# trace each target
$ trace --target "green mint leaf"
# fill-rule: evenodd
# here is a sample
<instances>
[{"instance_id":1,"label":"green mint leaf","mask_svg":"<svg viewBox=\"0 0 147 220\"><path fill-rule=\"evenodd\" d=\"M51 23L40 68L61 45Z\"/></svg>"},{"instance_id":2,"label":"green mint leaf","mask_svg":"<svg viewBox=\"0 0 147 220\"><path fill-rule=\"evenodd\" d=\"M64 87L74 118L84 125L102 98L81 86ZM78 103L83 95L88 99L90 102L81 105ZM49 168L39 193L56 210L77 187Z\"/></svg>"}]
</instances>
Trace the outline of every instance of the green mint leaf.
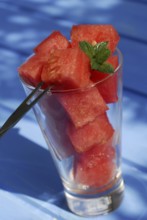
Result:
<instances>
[{"instance_id":1,"label":"green mint leaf","mask_svg":"<svg viewBox=\"0 0 147 220\"><path fill-rule=\"evenodd\" d=\"M106 60L107 62L108 57L109 59L110 54L110 50L106 48L107 49L102 49L99 53L99 51L96 52L95 57L96 61L100 64L103 64Z\"/></svg>"},{"instance_id":2,"label":"green mint leaf","mask_svg":"<svg viewBox=\"0 0 147 220\"><path fill-rule=\"evenodd\" d=\"M90 65L91 63L91 69L96 70L98 70L100 65L100 64L97 63L95 59L91 59Z\"/></svg>"},{"instance_id":3,"label":"green mint leaf","mask_svg":"<svg viewBox=\"0 0 147 220\"><path fill-rule=\"evenodd\" d=\"M80 44L79 45L82 51L85 52L86 56L87 55L91 60L94 55L94 48L91 44L86 41L82 41L78 43Z\"/></svg>"},{"instance_id":4,"label":"green mint leaf","mask_svg":"<svg viewBox=\"0 0 147 220\"><path fill-rule=\"evenodd\" d=\"M94 45L94 49L96 50L100 50L99 51L103 48L107 48L108 42L106 41L102 42L101 42Z\"/></svg>"},{"instance_id":5,"label":"green mint leaf","mask_svg":"<svg viewBox=\"0 0 147 220\"><path fill-rule=\"evenodd\" d=\"M110 73L114 73L114 68L113 67L110 63L104 62L103 64L99 65L98 66L97 70L101 71L99 72Z\"/></svg>"},{"instance_id":6,"label":"green mint leaf","mask_svg":"<svg viewBox=\"0 0 147 220\"><path fill-rule=\"evenodd\" d=\"M91 66L91 69L100 71L101 72L108 73L112 73L114 72L114 68L113 67L110 63L106 62L109 57L111 54L111 53L107 46L108 46L108 42L101 42L94 45L91 44L86 41L82 41L78 43L82 51L89 57Z\"/></svg>"},{"instance_id":7,"label":"green mint leaf","mask_svg":"<svg viewBox=\"0 0 147 220\"><path fill-rule=\"evenodd\" d=\"M95 51L95 58L98 63L101 64L106 61L109 57L110 55L110 51L107 47L108 42L102 42L97 45L99 46L96 45L97 50L96 48Z\"/></svg>"}]
</instances>

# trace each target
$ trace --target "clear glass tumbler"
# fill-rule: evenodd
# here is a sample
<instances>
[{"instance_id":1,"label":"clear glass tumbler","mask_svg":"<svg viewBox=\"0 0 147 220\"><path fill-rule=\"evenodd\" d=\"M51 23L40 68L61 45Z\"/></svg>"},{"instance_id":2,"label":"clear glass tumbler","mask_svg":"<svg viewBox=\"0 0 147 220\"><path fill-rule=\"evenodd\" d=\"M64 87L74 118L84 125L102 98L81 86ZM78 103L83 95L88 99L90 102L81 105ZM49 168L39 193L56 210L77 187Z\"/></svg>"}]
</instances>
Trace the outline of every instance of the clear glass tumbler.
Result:
<instances>
[{"instance_id":1,"label":"clear glass tumbler","mask_svg":"<svg viewBox=\"0 0 147 220\"><path fill-rule=\"evenodd\" d=\"M86 88L64 91L60 91L50 90L42 97L34 107L34 112L47 144L54 161L63 184L68 206L73 213L82 216L89 216L105 214L117 208L121 203L123 197L124 185L121 169L121 135L122 113L122 64L123 62L121 53L118 48L115 53L119 59L119 63L115 70L115 74L108 74L108 76L101 80ZM34 88L21 80L27 95L31 92Z\"/></svg>"}]
</instances>

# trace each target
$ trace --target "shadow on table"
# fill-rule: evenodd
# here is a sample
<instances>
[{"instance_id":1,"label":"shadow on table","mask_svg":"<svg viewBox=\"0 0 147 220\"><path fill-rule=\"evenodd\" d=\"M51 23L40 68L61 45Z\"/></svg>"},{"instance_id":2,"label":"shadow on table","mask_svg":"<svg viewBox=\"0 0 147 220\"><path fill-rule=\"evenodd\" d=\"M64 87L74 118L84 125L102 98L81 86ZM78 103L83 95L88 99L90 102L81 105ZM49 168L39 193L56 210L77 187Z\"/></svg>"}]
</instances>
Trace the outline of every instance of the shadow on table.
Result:
<instances>
[{"instance_id":1,"label":"shadow on table","mask_svg":"<svg viewBox=\"0 0 147 220\"><path fill-rule=\"evenodd\" d=\"M11 129L8 134L7 134L0 139L0 188L7 191L15 193L22 194L45 201L53 202L55 205L62 206L62 208L67 209L65 199L63 193L63 188L56 169L49 151L37 145L23 137L18 134L18 129Z\"/></svg>"},{"instance_id":2,"label":"shadow on table","mask_svg":"<svg viewBox=\"0 0 147 220\"><path fill-rule=\"evenodd\" d=\"M146 208L147 200L147 181L142 174L142 173L136 170L132 167L128 167L124 174L125 188L124 199L121 206L120 207L114 214L116 218L115 219L135 220L146 220L147 218L147 212Z\"/></svg>"}]
</instances>

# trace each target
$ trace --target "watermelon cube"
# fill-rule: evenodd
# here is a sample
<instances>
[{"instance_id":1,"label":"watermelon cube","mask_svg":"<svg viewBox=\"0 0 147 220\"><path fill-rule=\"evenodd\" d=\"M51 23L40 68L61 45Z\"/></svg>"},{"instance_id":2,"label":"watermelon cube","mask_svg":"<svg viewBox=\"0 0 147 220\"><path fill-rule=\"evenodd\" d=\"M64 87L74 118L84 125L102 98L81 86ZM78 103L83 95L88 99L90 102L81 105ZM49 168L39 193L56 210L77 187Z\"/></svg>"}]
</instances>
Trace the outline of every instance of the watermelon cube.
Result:
<instances>
[{"instance_id":1,"label":"watermelon cube","mask_svg":"<svg viewBox=\"0 0 147 220\"><path fill-rule=\"evenodd\" d=\"M54 151L58 158L61 160L74 155L75 151L72 145L66 132L65 133L65 128L69 122L69 120L65 111L61 104L59 102L55 93L51 95L45 94L39 101L39 105L41 109L42 113L44 117L43 125L41 125L43 131L46 138L45 138L48 143L49 148Z\"/></svg>"},{"instance_id":2,"label":"watermelon cube","mask_svg":"<svg viewBox=\"0 0 147 220\"><path fill-rule=\"evenodd\" d=\"M76 183L86 185L86 186L103 187L105 191L105 189L108 187L105 185L109 184L110 186L111 181L113 181L115 177L116 170L115 153L115 148L110 145L107 144L103 145L97 145L93 146L93 148L88 151L78 154L75 158L74 165L74 169L73 173L74 177Z\"/></svg>"},{"instance_id":3,"label":"watermelon cube","mask_svg":"<svg viewBox=\"0 0 147 220\"><path fill-rule=\"evenodd\" d=\"M99 116L95 118L95 120L79 128L75 128L75 127L71 122L67 128L67 132L72 143L74 147L77 152L84 152L90 149L96 144L105 144L112 136L114 132L114 130L109 121L107 116L105 112L105 114Z\"/></svg>"},{"instance_id":4,"label":"watermelon cube","mask_svg":"<svg viewBox=\"0 0 147 220\"><path fill-rule=\"evenodd\" d=\"M46 38L34 48L34 52L36 53L40 53L47 54L51 52L51 50L56 49L64 49L70 47L70 43L69 42L64 35L62 35L59 31L55 31L53 32Z\"/></svg>"},{"instance_id":5,"label":"watermelon cube","mask_svg":"<svg viewBox=\"0 0 147 220\"><path fill-rule=\"evenodd\" d=\"M75 128L80 127L92 121L99 115L103 114L108 108L102 97L96 87L91 87L89 89L77 92L67 93L62 93L58 96L59 100L67 112L71 119L74 124Z\"/></svg>"},{"instance_id":6,"label":"watermelon cube","mask_svg":"<svg viewBox=\"0 0 147 220\"><path fill-rule=\"evenodd\" d=\"M38 55L36 54L34 55L33 55L21 65L18 69L18 71L23 80L29 84L35 86L40 82L41 82L41 74L43 66L46 60L46 58Z\"/></svg>"},{"instance_id":7,"label":"watermelon cube","mask_svg":"<svg viewBox=\"0 0 147 220\"><path fill-rule=\"evenodd\" d=\"M37 53L33 55L17 69L20 75L24 80L26 82L31 85L36 86L40 81L41 83L41 74L43 66L47 61L50 52L55 49L64 49L69 47L70 45L69 41L58 31L55 31L50 35L38 45L34 48L34 52Z\"/></svg>"},{"instance_id":8,"label":"watermelon cube","mask_svg":"<svg viewBox=\"0 0 147 220\"><path fill-rule=\"evenodd\" d=\"M44 66L43 68L41 77L42 81L49 85L54 85L54 89L71 89L88 86L89 82L90 73L89 64L89 60L87 56L78 48L69 48L67 49L63 49L61 50L57 49L53 51L50 55L48 59L48 61Z\"/></svg>"},{"instance_id":9,"label":"watermelon cube","mask_svg":"<svg viewBox=\"0 0 147 220\"><path fill-rule=\"evenodd\" d=\"M114 74L108 75L107 73L103 73L99 71L95 70L92 70L91 73L91 80L96 83L98 82L97 87L99 91L106 103L113 103L118 101L118 97L117 93L118 87L117 88L118 82L118 75L116 71ZM111 56L108 60L108 61L114 68L115 70L118 65L118 57L116 56Z\"/></svg>"},{"instance_id":10,"label":"watermelon cube","mask_svg":"<svg viewBox=\"0 0 147 220\"><path fill-rule=\"evenodd\" d=\"M85 25L87 24L82 24L80 25L75 25L72 27L71 34L72 45L73 47L78 45L79 41L87 41L90 43L96 42L97 43L104 41L107 41L108 43L108 47L113 53L118 43L120 38L117 32L113 26L111 25L99 25L95 24L91 25L92 24Z\"/></svg>"}]
</instances>

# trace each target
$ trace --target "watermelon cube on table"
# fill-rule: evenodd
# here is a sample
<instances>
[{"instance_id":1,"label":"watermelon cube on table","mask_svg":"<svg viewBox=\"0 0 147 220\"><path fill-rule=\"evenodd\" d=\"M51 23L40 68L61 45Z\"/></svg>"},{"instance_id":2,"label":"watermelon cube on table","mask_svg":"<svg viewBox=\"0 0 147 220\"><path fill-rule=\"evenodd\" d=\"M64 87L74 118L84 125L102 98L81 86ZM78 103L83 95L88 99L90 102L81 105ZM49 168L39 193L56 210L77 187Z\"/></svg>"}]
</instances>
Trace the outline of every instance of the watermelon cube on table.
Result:
<instances>
[{"instance_id":1,"label":"watermelon cube on table","mask_svg":"<svg viewBox=\"0 0 147 220\"><path fill-rule=\"evenodd\" d=\"M115 154L116 156L115 150L113 146L108 144L109 142L104 145L94 145L92 149L83 153L77 154L74 161L74 172L73 170L74 179L76 183L86 185L86 186L103 187L105 186L105 190L107 188L106 184L111 184L111 182L115 180L116 167Z\"/></svg>"},{"instance_id":2,"label":"watermelon cube on table","mask_svg":"<svg viewBox=\"0 0 147 220\"><path fill-rule=\"evenodd\" d=\"M97 83L97 87L99 91L106 103L113 103L118 101L118 97L117 93L118 87L118 76L117 72L113 73L110 75L106 73L103 73L99 71L95 70L91 70L91 80L95 83ZM107 62L108 62L116 69L118 65L118 57L116 56L110 56Z\"/></svg>"},{"instance_id":3,"label":"watermelon cube on table","mask_svg":"<svg viewBox=\"0 0 147 220\"><path fill-rule=\"evenodd\" d=\"M43 82L44 82L48 85L54 85L54 89L73 89L87 86L88 85L90 80L89 77L90 77L89 60L87 56L78 48L70 48L66 49L60 50L57 49L53 51L50 55L48 59L48 61L44 66L42 72L41 78Z\"/></svg>"},{"instance_id":4,"label":"watermelon cube on table","mask_svg":"<svg viewBox=\"0 0 147 220\"><path fill-rule=\"evenodd\" d=\"M70 43L64 35L58 31L55 31L53 32L46 38L34 48L34 52L37 53L41 53L46 54L50 53L53 49L64 49L70 47Z\"/></svg>"},{"instance_id":5,"label":"watermelon cube on table","mask_svg":"<svg viewBox=\"0 0 147 220\"><path fill-rule=\"evenodd\" d=\"M92 148L95 144L104 144L111 138L114 133L114 130L112 126L109 121L106 113L103 114L97 117L91 122L79 128L75 128L75 126L71 123L69 124L67 128L67 132L71 141L71 142L73 145L73 146L77 152L83 152L87 151Z\"/></svg>"},{"instance_id":6,"label":"watermelon cube on table","mask_svg":"<svg viewBox=\"0 0 147 220\"><path fill-rule=\"evenodd\" d=\"M92 121L99 115L103 114L108 108L102 97L96 87L92 87L90 88L86 88L88 89L81 91L83 90L67 93L61 93L58 97L60 102L63 106L67 112L71 119L75 127L80 127Z\"/></svg>"},{"instance_id":7,"label":"watermelon cube on table","mask_svg":"<svg viewBox=\"0 0 147 220\"><path fill-rule=\"evenodd\" d=\"M112 25L104 25L90 24L88 25L83 24L79 25L74 25L71 30L71 43L73 47L78 45L80 41L87 41L90 43L99 43L103 41L107 41L108 43L108 48L112 51L110 52L114 52L116 47L118 43L120 38L117 31L115 29Z\"/></svg>"}]
</instances>

